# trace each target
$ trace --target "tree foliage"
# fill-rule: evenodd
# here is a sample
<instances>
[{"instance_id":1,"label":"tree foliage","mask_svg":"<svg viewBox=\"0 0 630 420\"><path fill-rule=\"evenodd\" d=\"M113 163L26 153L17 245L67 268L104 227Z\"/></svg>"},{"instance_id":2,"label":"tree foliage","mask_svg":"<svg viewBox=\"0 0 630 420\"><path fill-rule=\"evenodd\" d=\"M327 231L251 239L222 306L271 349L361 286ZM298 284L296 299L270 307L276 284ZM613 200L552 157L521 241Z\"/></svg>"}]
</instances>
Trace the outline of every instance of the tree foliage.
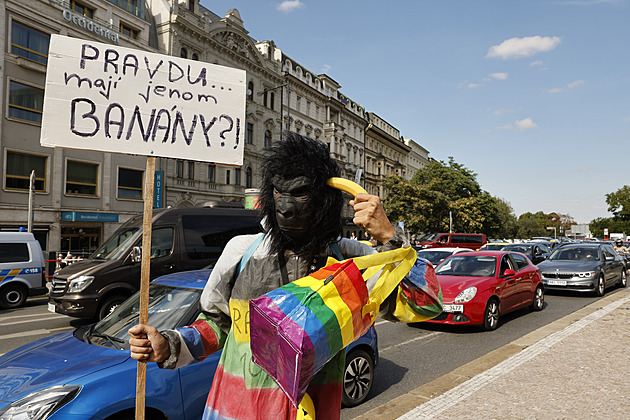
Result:
<instances>
[{"instance_id":1,"label":"tree foliage","mask_svg":"<svg viewBox=\"0 0 630 420\"><path fill-rule=\"evenodd\" d=\"M623 220L630 220L630 186L626 185L612 193L606 194L606 201L608 205L608 211L612 213L617 218Z\"/></svg>"}]
</instances>

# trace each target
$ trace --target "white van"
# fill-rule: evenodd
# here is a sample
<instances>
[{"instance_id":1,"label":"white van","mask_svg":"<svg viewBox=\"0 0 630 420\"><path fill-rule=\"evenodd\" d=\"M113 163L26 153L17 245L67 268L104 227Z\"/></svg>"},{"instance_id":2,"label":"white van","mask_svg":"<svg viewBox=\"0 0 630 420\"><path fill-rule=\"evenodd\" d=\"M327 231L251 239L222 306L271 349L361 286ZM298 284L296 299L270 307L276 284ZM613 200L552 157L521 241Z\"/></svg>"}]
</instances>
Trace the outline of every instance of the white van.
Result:
<instances>
[{"instance_id":1,"label":"white van","mask_svg":"<svg viewBox=\"0 0 630 420\"><path fill-rule=\"evenodd\" d=\"M46 285L44 256L40 245L32 233L20 232L0 232L0 308L9 309L18 307L24 304L28 296L42 295L48 293Z\"/></svg>"}]
</instances>

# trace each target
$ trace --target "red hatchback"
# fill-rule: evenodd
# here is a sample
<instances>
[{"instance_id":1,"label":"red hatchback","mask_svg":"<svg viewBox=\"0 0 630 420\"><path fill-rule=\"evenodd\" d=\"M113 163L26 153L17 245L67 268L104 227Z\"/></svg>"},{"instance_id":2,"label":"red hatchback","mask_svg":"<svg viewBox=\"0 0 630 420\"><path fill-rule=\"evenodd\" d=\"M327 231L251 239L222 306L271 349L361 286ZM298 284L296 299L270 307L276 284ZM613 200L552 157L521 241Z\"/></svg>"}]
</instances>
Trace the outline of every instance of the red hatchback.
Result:
<instances>
[{"instance_id":1,"label":"red hatchback","mask_svg":"<svg viewBox=\"0 0 630 420\"><path fill-rule=\"evenodd\" d=\"M496 251L476 251L451 255L439 264L435 270L442 290L444 306L443 313L438 317L426 322L459 325L459 324L480 325L486 330L495 330L499 322L499 316L526 306L536 311L542 310L544 305L544 288L541 278L541 271L525 255L516 252Z\"/></svg>"}]
</instances>

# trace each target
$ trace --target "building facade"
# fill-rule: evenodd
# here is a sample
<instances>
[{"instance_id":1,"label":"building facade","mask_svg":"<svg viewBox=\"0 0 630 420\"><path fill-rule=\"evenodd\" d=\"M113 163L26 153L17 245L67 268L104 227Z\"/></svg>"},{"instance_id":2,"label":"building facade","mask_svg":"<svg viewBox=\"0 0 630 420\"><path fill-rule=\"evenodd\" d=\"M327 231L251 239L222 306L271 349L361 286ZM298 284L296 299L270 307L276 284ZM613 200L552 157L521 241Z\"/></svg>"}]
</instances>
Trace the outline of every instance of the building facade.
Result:
<instances>
[{"instance_id":1,"label":"building facade","mask_svg":"<svg viewBox=\"0 0 630 420\"><path fill-rule=\"evenodd\" d=\"M405 180L411 180L417 171L421 168L425 166L429 163L429 151L411 139L407 138L403 139L403 141L410 149L409 153L407 154Z\"/></svg>"},{"instance_id":2,"label":"building facade","mask_svg":"<svg viewBox=\"0 0 630 420\"><path fill-rule=\"evenodd\" d=\"M0 192L0 230L15 231L27 225L30 173L34 169L33 230L45 250L89 254L118 227L143 209L145 158L128 155L43 147L39 143L49 39L53 33L247 70L246 120L243 129L245 141L243 166L239 167L211 163L212 157L202 157L199 161L158 158L156 168L161 184L161 207L198 206L210 201L244 202L248 195L256 196L260 180L260 162L266 150L276 141L280 141L282 130L290 130L325 142L341 168L343 177L356 180L370 192L385 198L382 182L388 173L411 177L428 152L420 146L402 141L397 129L341 92L339 83L327 75L310 71L277 48L274 41L256 41L248 32L238 10L232 9L222 17L201 6L198 0L6 0L0 3L0 16L5 28L0 34L3 47L0 53L0 96L5 101L0 116L0 161L4 175ZM352 221L352 209L346 205L343 215L345 236L358 232Z\"/></svg>"}]
</instances>

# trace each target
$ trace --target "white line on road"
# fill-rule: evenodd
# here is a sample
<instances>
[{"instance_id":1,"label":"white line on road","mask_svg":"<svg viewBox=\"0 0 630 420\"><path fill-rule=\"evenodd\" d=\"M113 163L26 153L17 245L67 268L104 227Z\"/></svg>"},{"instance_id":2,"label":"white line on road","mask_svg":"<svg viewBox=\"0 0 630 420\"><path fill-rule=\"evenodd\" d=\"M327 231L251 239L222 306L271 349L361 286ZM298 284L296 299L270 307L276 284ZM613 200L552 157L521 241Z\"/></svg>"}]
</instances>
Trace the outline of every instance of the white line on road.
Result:
<instances>
[{"instance_id":1,"label":"white line on road","mask_svg":"<svg viewBox=\"0 0 630 420\"><path fill-rule=\"evenodd\" d=\"M18 315L6 316L0 317L0 322L3 322L7 320L12 319L18 318L20 319L27 318L40 317L38 318L47 317L65 317L65 315L59 314L54 314L50 312L45 312L43 313L32 314L24 315Z\"/></svg>"},{"instance_id":2,"label":"white line on road","mask_svg":"<svg viewBox=\"0 0 630 420\"><path fill-rule=\"evenodd\" d=\"M427 334L399 343L386 347L382 349L379 349L379 353L390 350L394 348L400 347L417 341L430 339L431 338L435 337L435 336L443 334L442 332L433 332L428 334Z\"/></svg>"},{"instance_id":3,"label":"white line on road","mask_svg":"<svg viewBox=\"0 0 630 420\"><path fill-rule=\"evenodd\" d=\"M39 329L4 335L0 335L0 341L3 340L33 336L40 335L48 335L56 333L75 329L72 327L62 327L64 328L49 329L51 330L45 329Z\"/></svg>"},{"instance_id":4,"label":"white line on road","mask_svg":"<svg viewBox=\"0 0 630 420\"><path fill-rule=\"evenodd\" d=\"M31 323L35 322L31 320L25 320L9 322L3 323L2 321L4 320L0 319L0 326L8 326L27 323ZM61 318L66 318L66 316L64 315L61 315L57 316L50 316L46 317L40 321L44 321L51 320Z\"/></svg>"}]
</instances>

